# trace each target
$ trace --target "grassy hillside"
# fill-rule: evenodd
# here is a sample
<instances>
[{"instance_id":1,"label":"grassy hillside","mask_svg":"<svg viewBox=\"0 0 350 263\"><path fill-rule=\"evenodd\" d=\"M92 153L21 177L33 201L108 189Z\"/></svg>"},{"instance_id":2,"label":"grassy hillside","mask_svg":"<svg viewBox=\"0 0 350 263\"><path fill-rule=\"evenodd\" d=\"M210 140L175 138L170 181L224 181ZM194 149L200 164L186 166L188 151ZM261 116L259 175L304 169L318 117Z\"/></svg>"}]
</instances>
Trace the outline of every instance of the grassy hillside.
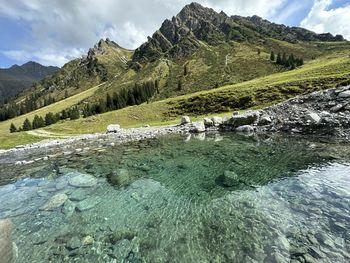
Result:
<instances>
[{"instance_id":1,"label":"grassy hillside","mask_svg":"<svg viewBox=\"0 0 350 263\"><path fill-rule=\"evenodd\" d=\"M326 56L308 62L301 68L290 71L280 72L267 76L236 84L167 99L147 104L130 107L124 109L95 116L89 118L63 122L47 127L46 131L62 134L77 134L99 132L103 132L109 123L118 123L125 127L138 127L146 124L155 125L174 123L178 122L180 115L185 114L199 117L207 115L219 114L228 115L234 110L252 108L258 108L276 103L297 95L337 86L350 84L350 59L348 51L332 52ZM16 125L21 124L26 117L31 118L36 114L43 115L50 111L57 112L69 106L74 105L87 98L107 88L107 84L94 88L72 97L24 116L19 117L13 120ZM0 123L0 148L7 148L12 147L18 144L42 140L44 137L36 137L23 133L9 134L8 130L11 121Z\"/></svg>"}]
</instances>

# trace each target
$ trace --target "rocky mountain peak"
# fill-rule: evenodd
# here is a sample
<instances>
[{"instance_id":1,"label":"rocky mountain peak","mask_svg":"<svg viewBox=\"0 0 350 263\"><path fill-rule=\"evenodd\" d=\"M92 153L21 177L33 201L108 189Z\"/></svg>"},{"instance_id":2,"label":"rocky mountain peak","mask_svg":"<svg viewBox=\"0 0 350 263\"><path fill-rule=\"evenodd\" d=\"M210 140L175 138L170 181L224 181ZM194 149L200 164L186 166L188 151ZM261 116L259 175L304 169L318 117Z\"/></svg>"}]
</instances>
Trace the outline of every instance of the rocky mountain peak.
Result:
<instances>
[{"instance_id":1,"label":"rocky mountain peak","mask_svg":"<svg viewBox=\"0 0 350 263\"><path fill-rule=\"evenodd\" d=\"M176 16L165 20L159 30L154 33L152 37L149 37L147 42L140 46L135 52L132 61L142 63L151 62L156 60L163 56L175 59L192 55L199 47L201 42L205 42L210 45L217 45L226 41L241 41L258 42L262 39L269 38L273 38L292 43L296 43L302 41L342 41L343 37L339 36L334 37L330 34L317 34L306 29L276 24L257 16L248 17L234 16L229 17L223 12L218 13L214 10L203 6L195 2L185 6Z\"/></svg>"}]
</instances>

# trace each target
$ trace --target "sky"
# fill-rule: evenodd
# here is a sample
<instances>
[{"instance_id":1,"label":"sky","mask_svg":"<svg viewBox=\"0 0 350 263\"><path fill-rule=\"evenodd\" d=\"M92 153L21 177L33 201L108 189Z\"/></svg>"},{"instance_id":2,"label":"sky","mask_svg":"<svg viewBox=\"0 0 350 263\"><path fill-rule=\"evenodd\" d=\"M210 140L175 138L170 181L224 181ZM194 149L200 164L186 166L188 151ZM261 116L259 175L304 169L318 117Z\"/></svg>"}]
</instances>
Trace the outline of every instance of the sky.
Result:
<instances>
[{"instance_id":1,"label":"sky","mask_svg":"<svg viewBox=\"0 0 350 263\"><path fill-rule=\"evenodd\" d=\"M108 37L123 47L133 49L139 46L158 29L164 20L177 14L184 6L193 1L181 0L53 0L0 0L0 68L8 67L14 64L22 64L30 60L46 65L60 66L73 59L84 55L99 39ZM281 23L291 26L300 26L319 33L329 32L333 34L341 34L350 41L350 0L196 0L201 4L214 9L219 12L223 11L229 15L239 15L246 16L257 15L276 23Z\"/></svg>"}]
</instances>

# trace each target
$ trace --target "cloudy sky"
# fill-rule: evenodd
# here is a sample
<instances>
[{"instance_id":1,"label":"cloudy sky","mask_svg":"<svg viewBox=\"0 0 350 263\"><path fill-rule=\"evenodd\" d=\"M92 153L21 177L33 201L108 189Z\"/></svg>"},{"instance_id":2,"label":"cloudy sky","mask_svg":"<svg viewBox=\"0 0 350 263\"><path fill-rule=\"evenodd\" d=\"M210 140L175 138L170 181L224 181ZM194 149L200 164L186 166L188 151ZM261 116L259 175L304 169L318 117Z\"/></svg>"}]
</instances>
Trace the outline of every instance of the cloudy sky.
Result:
<instances>
[{"instance_id":1,"label":"cloudy sky","mask_svg":"<svg viewBox=\"0 0 350 263\"><path fill-rule=\"evenodd\" d=\"M108 37L123 46L129 48L135 48L145 41L148 36L158 29L165 18L170 18L179 12L184 5L192 2L185 0L58 0L0 0L0 67L7 67L13 64L21 64L29 60L33 60L43 64L61 66L66 62L82 55L101 38ZM255 14L274 22L286 24L292 26L301 26L320 33L325 32L330 32L334 34L342 34L350 40L350 28L349 24L350 10L350 0L197 0L202 4L218 11L222 10L229 15L236 14L246 16Z\"/></svg>"}]
</instances>

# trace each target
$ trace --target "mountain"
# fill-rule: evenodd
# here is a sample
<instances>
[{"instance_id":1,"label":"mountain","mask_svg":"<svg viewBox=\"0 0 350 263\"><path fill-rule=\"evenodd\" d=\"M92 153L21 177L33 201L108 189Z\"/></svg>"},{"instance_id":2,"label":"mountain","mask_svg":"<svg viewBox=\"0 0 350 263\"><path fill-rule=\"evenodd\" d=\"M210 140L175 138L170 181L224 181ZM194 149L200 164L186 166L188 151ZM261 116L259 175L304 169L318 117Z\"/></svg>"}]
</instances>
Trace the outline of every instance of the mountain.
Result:
<instances>
[{"instance_id":1,"label":"mountain","mask_svg":"<svg viewBox=\"0 0 350 263\"><path fill-rule=\"evenodd\" d=\"M349 44L341 35L334 36L330 34L318 34L302 28L285 26L273 23L256 16L249 17L229 16L222 12L218 13L212 9L204 7L196 3L186 5L174 18L165 20L159 29L143 44L135 50L129 50L108 39L102 39L92 48L88 52L86 56L69 62L52 75L38 82L31 88L21 93L16 101L11 104L12 108L35 99L35 105L25 105L29 111L74 96L74 104L83 109L87 105L102 105L107 95L120 94L129 94L133 90L141 90L150 85L157 86L156 92L146 101L151 102L183 95L215 89L221 86L236 84L277 73L290 71L292 67L283 66L270 59L270 52L286 54L286 61L290 56L301 59L307 63L324 56L331 55L335 52L349 50ZM134 98L129 98L127 104L136 103ZM23 108L22 112L29 112Z\"/></svg>"},{"instance_id":2,"label":"mountain","mask_svg":"<svg viewBox=\"0 0 350 263\"><path fill-rule=\"evenodd\" d=\"M39 104L46 105L48 101L53 101L61 100L107 81L116 77L126 70L127 66L127 62L130 58L133 52L123 48L114 42L108 39L105 40L101 39L94 47L89 50L86 56L71 61L67 63L58 71L44 79L36 83L27 93L23 93L19 100L21 100L29 94L35 94Z\"/></svg>"},{"instance_id":3,"label":"mountain","mask_svg":"<svg viewBox=\"0 0 350 263\"><path fill-rule=\"evenodd\" d=\"M233 16L229 17L224 12L218 13L212 9L204 7L197 3L193 3L184 7L179 14L170 20L165 20L160 29L155 32L150 39L134 52L133 61L138 62L154 61L165 55L171 58L177 58L186 57L194 53L200 46L200 41L203 41L211 45L215 45L232 40L241 42L245 41L254 42L268 38L268 37L292 43L297 43L303 41L344 41L343 37L339 35L334 37L330 34L318 34L302 28L285 26L272 23L257 16L249 17Z\"/></svg>"},{"instance_id":4,"label":"mountain","mask_svg":"<svg viewBox=\"0 0 350 263\"><path fill-rule=\"evenodd\" d=\"M60 69L57 67L49 66L47 67L35 62L31 61L20 66L16 65L6 69L0 69L0 98L9 98L15 96L19 93L28 88L34 83L54 73Z\"/></svg>"}]
</instances>

